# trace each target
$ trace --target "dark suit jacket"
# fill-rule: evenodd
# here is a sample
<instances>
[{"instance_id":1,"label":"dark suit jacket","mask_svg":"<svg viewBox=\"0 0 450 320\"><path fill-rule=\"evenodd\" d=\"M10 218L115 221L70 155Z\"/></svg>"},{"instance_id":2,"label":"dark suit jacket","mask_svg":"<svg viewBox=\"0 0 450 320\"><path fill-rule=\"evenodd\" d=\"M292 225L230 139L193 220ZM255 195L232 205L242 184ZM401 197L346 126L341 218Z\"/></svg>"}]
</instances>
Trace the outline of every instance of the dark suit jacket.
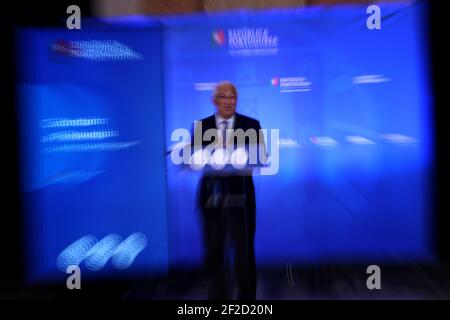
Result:
<instances>
[{"instance_id":1,"label":"dark suit jacket","mask_svg":"<svg viewBox=\"0 0 450 320\"><path fill-rule=\"evenodd\" d=\"M242 208L246 210L254 212L256 208L255 199L253 179L251 174L239 174L237 171L236 174L220 175L216 175L209 173L203 176L199 185L198 200L200 208L204 210L211 207L211 197L218 192L224 198L233 199L227 204L231 204L231 208ZM264 139L259 139L259 131L261 128L259 121L255 119L236 113L235 115L234 130L241 129L246 132L249 129L255 129L257 137L256 146L263 146L265 151ZM202 137L205 132L209 129L217 129L214 115L200 120L202 124L201 132L199 126L194 128L194 134L198 134ZM202 146L210 145L211 141L202 141ZM245 142L248 148L249 140ZM238 204L244 205L242 207Z\"/></svg>"}]
</instances>

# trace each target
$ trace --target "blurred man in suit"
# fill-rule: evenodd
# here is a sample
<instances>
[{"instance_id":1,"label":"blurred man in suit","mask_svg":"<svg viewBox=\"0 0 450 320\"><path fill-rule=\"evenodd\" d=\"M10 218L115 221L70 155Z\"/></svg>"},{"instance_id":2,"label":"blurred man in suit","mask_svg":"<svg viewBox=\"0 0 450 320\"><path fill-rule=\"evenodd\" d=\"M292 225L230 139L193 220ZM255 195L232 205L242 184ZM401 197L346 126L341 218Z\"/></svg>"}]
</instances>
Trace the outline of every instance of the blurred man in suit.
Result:
<instances>
[{"instance_id":1,"label":"blurred man in suit","mask_svg":"<svg viewBox=\"0 0 450 320\"><path fill-rule=\"evenodd\" d=\"M251 300L256 298L256 268L254 248L256 209L255 192L251 170L226 172L213 170L204 173L199 185L198 200L202 218L205 255L205 268L210 277L209 299L226 299L231 298L227 268L226 262L234 261L234 274L237 286L237 299ZM206 131L213 129L224 138L220 141L224 148L236 148L236 143L234 139L228 139L225 133L226 131L242 129L243 131L252 130L258 133L261 128L258 120L236 113L236 107L238 96L236 87L230 82L224 81L217 84L213 93L212 101L216 108L215 114L201 120L201 125L196 124L194 133L203 137ZM258 137L255 144L264 146L264 140ZM202 147L210 143L202 140Z\"/></svg>"}]
</instances>

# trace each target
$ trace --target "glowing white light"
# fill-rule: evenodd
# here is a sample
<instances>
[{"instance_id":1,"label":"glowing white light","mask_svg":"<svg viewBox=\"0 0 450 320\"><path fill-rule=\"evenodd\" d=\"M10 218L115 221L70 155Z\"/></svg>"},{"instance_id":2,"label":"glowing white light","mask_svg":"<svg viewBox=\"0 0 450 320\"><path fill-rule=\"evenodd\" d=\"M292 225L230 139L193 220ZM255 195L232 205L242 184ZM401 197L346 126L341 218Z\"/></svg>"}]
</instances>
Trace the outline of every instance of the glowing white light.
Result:
<instances>
[{"instance_id":1,"label":"glowing white light","mask_svg":"<svg viewBox=\"0 0 450 320\"><path fill-rule=\"evenodd\" d=\"M279 139L278 144L280 148L298 148L299 146L298 142L295 140L289 138L287 139Z\"/></svg>"},{"instance_id":2,"label":"glowing white light","mask_svg":"<svg viewBox=\"0 0 450 320\"><path fill-rule=\"evenodd\" d=\"M350 143L358 145L370 145L375 143L371 140L361 136L357 136L357 135L355 136L346 136L346 140Z\"/></svg>"},{"instance_id":3,"label":"glowing white light","mask_svg":"<svg viewBox=\"0 0 450 320\"><path fill-rule=\"evenodd\" d=\"M353 77L353 84L361 84L376 83L387 82L392 80L393 79L383 76L385 75L379 74L375 74L371 75L364 75Z\"/></svg>"},{"instance_id":4,"label":"glowing white light","mask_svg":"<svg viewBox=\"0 0 450 320\"><path fill-rule=\"evenodd\" d=\"M310 138L310 141L315 144L322 147L333 147L338 145L337 141L332 138L328 136L321 136L319 137L315 136Z\"/></svg>"},{"instance_id":5,"label":"glowing white light","mask_svg":"<svg viewBox=\"0 0 450 320\"><path fill-rule=\"evenodd\" d=\"M232 153L231 158L231 162L234 168L239 169L243 169L246 165L248 159L248 155L245 149L243 148L238 148Z\"/></svg>"},{"instance_id":6,"label":"glowing white light","mask_svg":"<svg viewBox=\"0 0 450 320\"><path fill-rule=\"evenodd\" d=\"M228 160L228 156L226 150L224 149L217 149L211 156L208 160L209 160L208 163L216 170L220 170L224 168Z\"/></svg>"},{"instance_id":7,"label":"glowing white light","mask_svg":"<svg viewBox=\"0 0 450 320\"><path fill-rule=\"evenodd\" d=\"M189 160L189 164L192 169L196 171L202 170L205 166L208 161L208 157L207 153L203 150L196 150L191 156Z\"/></svg>"},{"instance_id":8,"label":"glowing white light","mask_svg":"<svg viewBox=\"0 0 450 320\"><path fill-rule=\"evenodd\" d=\"M394 133L389 133L391 134L381 134L381 137L391 142L399 144L413 144L418 142L418 140L412 137L406 135Z\"/></svg>"},{"instance_id":9,"label":"glowing white light","mask_svg":"<svg viewBox=\"0 0 450 320\"><path fill-rule=\"evenodd\" d=\"M84 261L85 266L92 271L97 271L103 268L111 257L114 266L119 269L126 269L130 267L136 258L146 247L148 242L146 235L140 232L137 232L132 234L123 241L121 236L117 234L109 234L98 242L96 237L92 235L86 235L76 241L70 245L59 254L56 262L58 267L61 271L65 272L70 265L79 265Z\"/></svg>"}]
</instances>

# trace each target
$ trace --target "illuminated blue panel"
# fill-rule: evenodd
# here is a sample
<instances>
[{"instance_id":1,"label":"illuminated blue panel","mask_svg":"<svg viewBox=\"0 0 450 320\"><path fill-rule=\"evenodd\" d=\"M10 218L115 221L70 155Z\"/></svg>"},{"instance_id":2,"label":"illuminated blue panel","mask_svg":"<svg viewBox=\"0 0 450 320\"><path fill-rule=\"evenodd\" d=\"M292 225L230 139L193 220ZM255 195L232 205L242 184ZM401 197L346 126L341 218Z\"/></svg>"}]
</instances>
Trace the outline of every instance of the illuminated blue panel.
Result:
<instances>
[{"instance_id":1,"label":"illuminated blue panel","mask_svg":"<svg viewBox=\"0 0 450 320\"><path fill-rule=\"evenodd\" d=\"M388 260L427 259L431 257L431 196L429 190L433 161L432 115L427 60L425 18L427 9L422 3L381 5L381 30L368 30L366 6L336 6L259 12L243 11L221 14L185 16L164 19L166 145L171 146L170 135L177 128L190 128L192 122L212 114L211 89L216 81L229 80L236 84L239 92L237 112L259 119L263 128L280 130L280 167L277 175L255 177L257 205L256 252L258 264L271 264L331 260L346 261L378 258ZM201 230L194 203L199 174L179 174L172 165L168 178L170 202L170 228L174 246L173 260L181 264L198 264L201 260Z\"/></svg>"},{"instance_id":2,"label":"illuminated blue panel","mask_svg":"<svg viewBox=\"0 0 450 320\"><path fill-rule=\"evenodd\" d=\"M120 25L86 26L80 31L49 29L22 30L18 33L21 71L19 75L22 179L26 233L27 273L29 281L66 278L65 270L69 264L81 265L83 277L123 277L166 273L168 265L164 143L164 126L160 34L160 28L154 23L131 26L124 22Z\"/></svg>"}]
</instances>

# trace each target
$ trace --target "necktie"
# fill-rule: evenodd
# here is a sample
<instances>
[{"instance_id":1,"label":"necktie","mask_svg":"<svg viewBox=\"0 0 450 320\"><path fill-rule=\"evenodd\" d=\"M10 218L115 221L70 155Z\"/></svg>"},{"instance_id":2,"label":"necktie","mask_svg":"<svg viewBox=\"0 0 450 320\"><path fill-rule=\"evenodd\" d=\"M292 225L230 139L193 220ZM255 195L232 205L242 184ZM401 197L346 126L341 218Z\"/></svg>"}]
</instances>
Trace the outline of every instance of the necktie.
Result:
<instances>
[{"instance_id":1,"label":"necktie","mask_svg":"<svg viewBox=\"0 0 450 320\"><path fill-rule=\"evenodd\" d=\"M226 131L228 127L228 121L226 120L224 120L220 122L221 128L221 132L223 140L223 148L226 148Z\"/></svg>"}]
</instances>

